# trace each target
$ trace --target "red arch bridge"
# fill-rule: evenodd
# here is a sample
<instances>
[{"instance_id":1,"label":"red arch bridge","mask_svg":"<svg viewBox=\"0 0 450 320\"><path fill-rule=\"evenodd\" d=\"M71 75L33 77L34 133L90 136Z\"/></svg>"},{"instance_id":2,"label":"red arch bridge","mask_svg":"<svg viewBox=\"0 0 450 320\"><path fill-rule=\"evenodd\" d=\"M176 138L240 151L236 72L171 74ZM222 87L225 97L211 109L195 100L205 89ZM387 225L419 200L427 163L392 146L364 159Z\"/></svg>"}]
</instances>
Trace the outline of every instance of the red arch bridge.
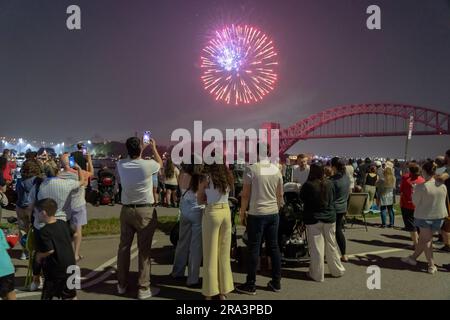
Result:
<instances>
[{"instance_id":1,"label":"red arch bridge","mask_svg":"<svg viewBox=\"0 0 450 320\"><path fill-rule=\"evenodd\" d=\"M428 108L400 104L378 103L366 104L352 105L333 108L310 116L285 129L281 129L279 124L275 123L267 123L263 124L262 128L269 129L280 129L280 155L284 154L295 144L299 141L313 139L349 138L356 137L374 137L407 136L411 117L413 120L413 135L450 135L450 114Z\"/></svg>"}]
</instances>

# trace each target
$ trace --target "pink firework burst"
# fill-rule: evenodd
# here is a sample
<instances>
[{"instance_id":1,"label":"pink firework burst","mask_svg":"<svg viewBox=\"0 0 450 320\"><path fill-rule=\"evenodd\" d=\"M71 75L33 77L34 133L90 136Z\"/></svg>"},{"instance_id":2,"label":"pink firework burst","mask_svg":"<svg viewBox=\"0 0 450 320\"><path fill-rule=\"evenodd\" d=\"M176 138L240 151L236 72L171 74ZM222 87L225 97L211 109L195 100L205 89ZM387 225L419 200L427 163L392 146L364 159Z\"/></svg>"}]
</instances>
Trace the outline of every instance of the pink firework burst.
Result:
<instances>
[{"instance_id":1,"label":"pink firework burst","mask_svg":"<svg viewBox=\"0 0 450 320\"><path fill-rule=\"evenodd\" d=\"M260 101L269 93L274 90L277 79L276 69L278 64L277 59L277 55L273 42L262 32L256 28L247 26L232 25L216 32L215 37L209 41L208 45L203 50L203 54L201 58L201 67L203 70L202 80L207 91L214 96L217 101L222 100L228 104L232 103L236 105L244 104L248 104Z\"/></svg>"}]
</instances>

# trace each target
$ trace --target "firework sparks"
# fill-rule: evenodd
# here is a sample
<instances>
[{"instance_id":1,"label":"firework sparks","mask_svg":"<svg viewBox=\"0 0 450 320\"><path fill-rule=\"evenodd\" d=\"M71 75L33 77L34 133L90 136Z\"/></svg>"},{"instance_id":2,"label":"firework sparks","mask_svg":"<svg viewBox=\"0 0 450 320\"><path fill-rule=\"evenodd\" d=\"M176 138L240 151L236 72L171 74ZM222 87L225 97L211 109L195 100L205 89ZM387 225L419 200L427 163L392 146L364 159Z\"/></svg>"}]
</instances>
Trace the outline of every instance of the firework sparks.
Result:
<instances>
[{"instance_id":1,"label":"firework sparks","mask_svg":"<svg viewBox=\"0 0 450 320\"><path fill-rule=\"evenodd\" d=\"M274 90L277 79L276 69L278 64L277 59L277 55L273 42L262 32L255 28L247 26L237 26L233 25L216 32L215 36L203 50L203 54L201 58L201 68L204 69L202 79L205 89L218 100L224 100L228 105L232 103L236 105L244 104L248 104L260 101L269 93Z\"/></svg>"}]
</instances>

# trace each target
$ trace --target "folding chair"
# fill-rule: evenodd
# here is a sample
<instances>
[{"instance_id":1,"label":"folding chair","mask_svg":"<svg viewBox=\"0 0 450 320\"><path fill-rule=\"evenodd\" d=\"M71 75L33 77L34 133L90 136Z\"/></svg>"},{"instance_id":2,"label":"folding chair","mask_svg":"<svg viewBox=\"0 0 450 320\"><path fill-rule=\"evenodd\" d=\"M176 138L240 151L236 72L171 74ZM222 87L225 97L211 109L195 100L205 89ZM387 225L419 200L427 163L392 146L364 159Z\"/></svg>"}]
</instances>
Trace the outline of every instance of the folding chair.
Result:
<instances>
[{"instance_id":1,"label":"folding chair","mask_svg":"<svg viewBox=\"0 0 450 320\"><path fill-rule=\"evenodd\" d=\"M369 197L369 193L351 193L349 197L348 203L347 216L349 217L353 217L352 227L354 225L357 216L363 216L366 232L368 231L367 224L367 223L364 210Z\"/></svg>"}]
</instances>

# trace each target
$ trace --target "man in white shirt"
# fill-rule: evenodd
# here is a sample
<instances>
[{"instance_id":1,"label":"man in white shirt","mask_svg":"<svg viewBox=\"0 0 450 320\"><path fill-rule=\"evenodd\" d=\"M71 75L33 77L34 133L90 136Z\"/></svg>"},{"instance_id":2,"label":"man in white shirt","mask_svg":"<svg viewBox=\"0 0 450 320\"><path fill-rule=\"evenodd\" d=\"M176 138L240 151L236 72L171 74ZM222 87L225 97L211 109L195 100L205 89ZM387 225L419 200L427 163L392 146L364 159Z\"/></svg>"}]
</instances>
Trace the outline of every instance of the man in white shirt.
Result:
<instances>
[{"instance_id":1,"label":"man in white shirt","mask_svg":"<svg viewBox=\"0 0 450 320\"><path fill-rule=\"evenodd\" d=\"M272 262L272 279L268 284L268 288L278 293L281 289L281 259L278 241L279 217L279 210L283 201L283 179L280 171L277 165L270 163L266 155L268 150L259 150L262 147L266 148L266 145L258 145L258 155L264 155L259 162L246 168L244 176L244 182L242 194L240 217L242 223L247 225L249 258L248 267L247 280L245 284L237 286L236 290L242 293L252 295L256 295L256 276L257 266L260 254L261 243L265 238L267 248L269 249ZM246 213L247 207L249 207L248 213Z\"/></svg>"},{"instance_id":2,"label":"man in white shirt","mask_svg":"<svg viewBox=\"0 0 450 320\"><path fill-rule=\"evenodd\" d=\"M157 219L156 210L153 209L154 200L153 195L153 181L152 176L159 171L162 166L162 160L157 150L155 141L152 138L149 145L145 145L139 138L134 137L128 139L126 143L129 157L118 162L117 166L117 170L122 188L121 202L123 206L121 212L120 218L121 226L121 237L118 252L118 262L117 266L118 284L118 291L120 295L125 294L128 284L128 279L130 263L130 252L135 233L137 233L137 241L139 258L139 277L138 282L139 286L138 299L144 299L149 298L158 294L160 289L150 287L150 280L151 262L150 255L153 237L157 224ZM144 160L141 156L143 151L147 146L151 146L155 160Z\"/></svg>"},{"instance_id":3,"label":"man in white shirt","mask_svg":"<svg viewBox=\"0 0 450 320\"><path fill-rule=\"evenodd\" d=\"M299 154L297 158L297 164L293 169L293 173L292 182L298 183L302 186L307 180L309 175L310 169L309 165L308 164L308 157L303 154Z\"/></svg>"}]
</instances>

